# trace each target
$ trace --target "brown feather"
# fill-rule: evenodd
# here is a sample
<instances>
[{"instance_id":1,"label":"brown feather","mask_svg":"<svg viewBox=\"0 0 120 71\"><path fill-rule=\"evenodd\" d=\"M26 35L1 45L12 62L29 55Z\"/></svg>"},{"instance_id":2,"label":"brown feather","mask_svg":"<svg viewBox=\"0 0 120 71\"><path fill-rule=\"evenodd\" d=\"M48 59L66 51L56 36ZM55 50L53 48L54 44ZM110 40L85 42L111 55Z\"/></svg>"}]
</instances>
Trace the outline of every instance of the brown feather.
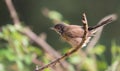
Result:
<instances>
[{"instance_id":1,"label":"brown feather","mask_svg":"<svg viewBox=\"0 0 120 71\"><path fill-rule=\"evenodd\" d=\"M83 26L70 25L66 26L66 28L64 29L65 33L64 34L62 34L72 38L79 38L77 37L82 38L83 37L84 31L82 27Z\"/></svg>"}]
</instances>

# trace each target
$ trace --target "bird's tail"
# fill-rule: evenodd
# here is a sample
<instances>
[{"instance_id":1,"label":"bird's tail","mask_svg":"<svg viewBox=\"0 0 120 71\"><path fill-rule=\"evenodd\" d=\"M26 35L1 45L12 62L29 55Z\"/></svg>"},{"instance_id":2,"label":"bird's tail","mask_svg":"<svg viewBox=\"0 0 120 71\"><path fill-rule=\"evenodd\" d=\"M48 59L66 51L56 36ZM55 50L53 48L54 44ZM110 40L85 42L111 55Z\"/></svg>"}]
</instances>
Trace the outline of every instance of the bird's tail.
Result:
<instances>
[{"instance_id":1,"label":"bird's tail","mask_svg":"<svg viewBox=\"0 0 120 71\"><path fill-rule=\"evenodd\" d=\"M100 26L100 28L103 27L105 25L106 25L116 20L117 19L117 15L116 14L113 14L109 15L105 17L101 20L98 22L98 24L92 27L89 27L88 29L89 31L99 29Z\"/></svg>"}]
</instances>

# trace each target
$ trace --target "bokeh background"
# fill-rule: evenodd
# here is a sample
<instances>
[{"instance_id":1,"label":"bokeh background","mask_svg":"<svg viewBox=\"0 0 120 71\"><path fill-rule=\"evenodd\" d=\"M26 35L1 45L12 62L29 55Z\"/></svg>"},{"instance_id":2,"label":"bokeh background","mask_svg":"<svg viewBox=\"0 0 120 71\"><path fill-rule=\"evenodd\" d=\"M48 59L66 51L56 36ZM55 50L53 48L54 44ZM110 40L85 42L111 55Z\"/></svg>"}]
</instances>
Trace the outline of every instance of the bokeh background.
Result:
<instances>
[{"instance_id":1,"label":"bokeh background","mask_svg":"<svg viewBox=\"0 0 120 71\"><path fill-rule=\"evenodd\" d=\"M58 0L60 1L54 0L49 0L51 1L45 0L13 0L13 2L17 11L18 14L22 22L29 26L38 34L42 32L43 32L47 33L49 41L48 39L48 41L51 45L55 46L54 43L50 43L50 41L56 42L60 42L59 41L56 36L56 33L55 33L49 29L49 28L53 26L52 22L41 13L43 12L41 12L43 8L47 8L51 10L54 10L59 12L63 15L65 20L68 20L71 24L75 24L82 25L81 22L81 16L84 11L87 15L88 21L90 26L97 24L101 19L107 15L114 13L118 14L118 17L120 12L119 7L120 9L120 4L118 0L99 0L101 1L93 0L74 0L76 1L70 0ZM111 44L112 43L107 41L116 40L119 45L120 39L119 34L120 36L119 28L119 18L118 19L117 21L110 24L111 25L106 26L103 32L102 36L99 43L107 45ZM12 18L11 20L10 15L5 3L4 0L1 0L0 3L1 6L0 11L1 12L0 15L1 16L0 21L1 22L0 25L9 24L7 23L12 23Z\"/></svg>"},{"instance_id":2,"label":"bokeh background","mask_svg":"<svg viewBox=\"0 0 120 71\"><path fill-rule=\"evenodd\" d=\"M35 33L39 35L41 33L45 33L47 34L47 38L46 41L53 47L58 51L60 52L61 51L66 47L67 48L71 47L70 46L59 38L59 35L54 32L55 31L50 30L50 26L51 27L54 25L52 21L53 20L51 20L43 15L42 11L44 8L48 8L48 9L56 11L63 15L64 19L65 20L69 21L70 24L82 25L81 23L81 19L82 13L86 13L89 25L92 26L96 24L104 17L110 14L116 13L118 16L118 17L117 21L113 22L105 27L103 31L100 39L98 43L97 44L105 45L106 47L106 52L104 53L107 57L107 60L108 64L111 64L111 60L110 47L113 45L111 44L114 40L117 45L120 45L120 17L119 19L120 13L120 1L118 0L12 0L19 17L22 23L27 26L31 28ZM0 0L0 25L1 27L6 25L7 24L13 24L13 22L10 16L8 9L4 0Z\"/></svg>"}]
</instances>

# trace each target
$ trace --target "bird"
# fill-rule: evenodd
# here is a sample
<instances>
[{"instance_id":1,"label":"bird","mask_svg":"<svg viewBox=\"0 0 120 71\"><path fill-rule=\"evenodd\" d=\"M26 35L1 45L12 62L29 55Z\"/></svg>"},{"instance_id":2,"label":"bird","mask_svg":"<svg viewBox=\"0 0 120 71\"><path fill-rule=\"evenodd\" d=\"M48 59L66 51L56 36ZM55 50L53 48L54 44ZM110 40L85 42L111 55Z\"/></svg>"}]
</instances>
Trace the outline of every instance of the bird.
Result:
<instances>
[{"instance_id":1,"label":"bird","mask_svg":"<svg viewBox=\"0 0 120 71\"><path fill-rule=\"evenodd\" d=\"M79 25L70 25L63 22L61 22L59 23L54 25L51 29L57 32L61 37L61 38L71 45L72 47L76 47L81 43L84 33L84 27ZM88 27L87 38L85 42L82 46L83 47L85 47L86 46L88 42L90 42L91 37L95 36L95 34L98 30L99 32L99 28L103 27L108 24L116 20L117 19L117 15L116 14L112 14L110 15L109 15L105 17L101 20L99 21L97 25L93 26L90 26Z\"/></svg>"}]
</instances>

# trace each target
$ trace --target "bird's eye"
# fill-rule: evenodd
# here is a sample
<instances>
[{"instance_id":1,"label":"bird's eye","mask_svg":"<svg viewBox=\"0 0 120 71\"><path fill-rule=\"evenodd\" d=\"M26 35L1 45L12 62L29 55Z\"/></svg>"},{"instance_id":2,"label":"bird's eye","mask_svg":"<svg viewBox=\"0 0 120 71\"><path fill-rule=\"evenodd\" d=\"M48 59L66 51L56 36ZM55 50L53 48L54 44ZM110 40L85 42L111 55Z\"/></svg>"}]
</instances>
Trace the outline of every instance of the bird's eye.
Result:
<instances>
[{"instance_id":1,"label":"bird's eye","mask_svg":"<svg viewBox=\"0 0 120 71\"><path fill-rule=\"evenodd\" d=\"M60 28L60 26L55 26L55 29L59 30Z\"/></svg>"},{"instance_id":2,"label":"bird's eye","mask_svg":"<svg viewBox=\"0 0 120 71\"><path fill-rule=\"evenodd\" d=\"M62 33L64 28L64 25L62 24L58 24L53 27L55 28L57 32Z\"/></svg>"},{"instance_id":3,"label":"bird's eye","mask_svg":"<svg viewBox=\"0 0 120 71\"><path fill-rule=\"evenodd\" d=\"M62 24L58 24L53 27L57 30L59 30L63 29L64 25Z\"/></svg>"},{"instance_id":4,"label":"bird's eye","mask_svg":"<svg viewBox=\"0 0 120 71\"><path fill-rule=\"evenodd\" d=\"M60 30L60 27L57 27L58 30Z\"/></svg>"}]
</instances>

